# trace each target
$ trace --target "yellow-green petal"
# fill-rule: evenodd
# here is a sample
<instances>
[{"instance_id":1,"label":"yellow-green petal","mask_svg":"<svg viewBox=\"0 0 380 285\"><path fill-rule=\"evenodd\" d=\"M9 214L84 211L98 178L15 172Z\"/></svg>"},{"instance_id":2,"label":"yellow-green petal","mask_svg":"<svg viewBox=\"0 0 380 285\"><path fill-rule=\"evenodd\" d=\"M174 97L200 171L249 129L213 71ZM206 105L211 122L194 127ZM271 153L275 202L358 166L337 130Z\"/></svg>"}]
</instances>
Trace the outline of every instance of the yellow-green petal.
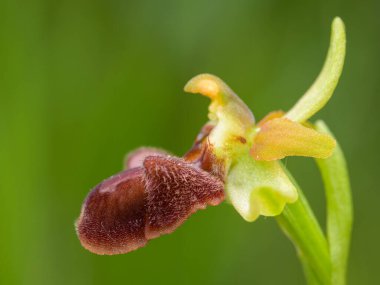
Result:
<instances>
[{"instance_id":1,"label":"yellow-green petal","mask_svg":"<svg viewBox=\"0 0 380 285\"><path fill-rule=\"evenodd\" d=\"M263 124L254 138L254 142L251 151L251 155L257 160L261 160L268 161L281 159L287 156L302 156L318 158L327 158L332 154L336 144L335 140L329 135L320 133L311 128L309 128L285 118L277 118L268 121Z\"/></svg>"},{"instance_id":2,"label":"yellow-green petal","mask_svg":"<svg viewBox=\"0 0 380 285\"><path fill-rule=\"evenodd\" d=\"M286 115L286 117L294 121L303 122L307 120L322 108L328 101L331 97L335 89L341 75L343 67L346 47L346 39L344 22L338 17L333 20L329 50L323 67L319 75L313 84L295 105Z\"/></svg>"},{"instance_id":3,"label":"yellow-green petal","mask_svg":"<svg viewBox=\"0 0 380 285\"><path fill-rule=\"evenodd\" d=\"M228 174L225 189L229 200L241 216L247 221L251 222L256 220L260 215L267 216L275 216L281 214L286 204L295 202L298 197L297 190L277 161L270 162L256 161L252 159L248 154L239 158L231 167Z\"/></svg>"}]
</instances>

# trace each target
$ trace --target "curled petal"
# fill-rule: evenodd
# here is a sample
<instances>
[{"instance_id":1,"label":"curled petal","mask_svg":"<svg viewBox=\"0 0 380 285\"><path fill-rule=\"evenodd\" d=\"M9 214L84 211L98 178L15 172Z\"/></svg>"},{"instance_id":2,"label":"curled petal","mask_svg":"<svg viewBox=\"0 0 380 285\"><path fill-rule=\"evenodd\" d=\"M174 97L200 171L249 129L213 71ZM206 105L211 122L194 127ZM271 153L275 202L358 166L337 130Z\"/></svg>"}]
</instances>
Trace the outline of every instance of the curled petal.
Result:
<instances>
[{"instance_id":1,"label":"curled petal","mask_svg":"<svg viewBox=\"0 0 380 285\"><path fill-rule=\"evenodd\" d=\"M128 169L142 166L144 161L146 157L151 156L168 156L169 154L167 151L156 148L150 147L141 147L127 154L124 159L124 169Z\"/></svg>"},{"instance_id":2,"label":"curled petal","mask_svg":"<svg viewBox=\"0 0 380 285\"><path fill-rule=\"evenodd\" d=\"M257 160L263 160L268 161L281 159L287 156L305 156L317 158L326 158L331 155L335 147L336 143L334 139L328 135L320 133L312 129L295 122L293 122L285 118L277 118L264 123L255 137L253 146L251 150L251 155Z\"/></svg>"},{"instance_id":3,"label":"curled petal","mask_svg":"<svg viewBox=\"0 0 380 285\"><path fill-rule=\"evenodd\" d=\"M248 156L243 156L236 164L232 166L228 175L226 185L226 192L228 198L239 213L244 219L251 222L257 219L260 215L269 216L275 216L280 214L283 210L286 204L295 202L298 197L296 189L283 170L280 164L276 161L270 162L256 161Z\"/></svg>"},{"instance_id":4,"label":"curled petal","mask_svg":"<svg viewBox=\"0 0 380 285\"><path fill-rule=\"evenodd\" d=\"M199 133L196 138L193 145L190 149L183 157L187 162L196 163L201 160L204 153L205 147L206 142L207 144L207 138L210 133L215 126L212 122L209 122L204 125Z\"/></svg>"},{"instance_id":5,"label":"curled petal","mask_svg":"<svg viewBox=\"0 0 380 285\"><path fill-rule=\"evenodd\" d=\"M220 159L216 156L214 152L214 148L211 144L208 138L209 135L215 126L215 125L209 122L203 126L194 143L191 149L184 155L183 159L187 162L191 162L191 164L217 177L224 182L224 178L226 170L226 165L224 160Z\"/></svg>"},{"instance_id":6,"label":"curled petal","mask_svg":"<svg viewBox=\"0 0 380 285\"><path fill-rule=\"evenodd\" d=\"M333 94L342 72L344 62L346 45L346 39L344 22L338 17L333 20L331 34L330 45L324 65L319 75L313 84L295 105L286 115L287 118L297 122L304 122L317 112L326 104Z\"/></svg>"},{"instance_id":7,"label":"curled petal","mask_svg":"<svg viewBox=\"0 0 380 285\"><path fill-rule=\"evenodd\" d=\"M186 92L195 93L199 93L210 98L212 102L209 108L209 117L215 126L209 136L209 142L214 148L216 155L220 158L227 155L230 157L235 153L240 151L240 146L244 145L247 140L247 136L254 126L254 117L252 113L242 100L219 78L210 74L201 74L191 79L186 85L184 89Z\"/></svg>"},{"instance_id":8,"label":"curled petal","mask_svg":"<svg viewBox=\"0 0 380 285\"><path fill-rule=\"evenodd\" d=\"M223 181L225 180L226 168L226 164L225 160L218 158L215 154L214 148L208 141L204 143L204 150L201 159L196 165L200 168Z\"/></svg>"},{"instance_id":9,"label":"curled petal","mask_svg":"<svg viewBox=\"0 0 380 285\"><path fill-rule=\"evenodd\" d=\"M212 100L212 104L210 107L211 119L221 119L217 118L224 113L233 115L237 119L245 126L250 127L254 122L254 118L252 113L242 100L232 91L229 86L216 76L209 74L201 74L194 77L185 85L184 90L190 93L198 93L208 97Z\"/></svg>"}]
</instances>

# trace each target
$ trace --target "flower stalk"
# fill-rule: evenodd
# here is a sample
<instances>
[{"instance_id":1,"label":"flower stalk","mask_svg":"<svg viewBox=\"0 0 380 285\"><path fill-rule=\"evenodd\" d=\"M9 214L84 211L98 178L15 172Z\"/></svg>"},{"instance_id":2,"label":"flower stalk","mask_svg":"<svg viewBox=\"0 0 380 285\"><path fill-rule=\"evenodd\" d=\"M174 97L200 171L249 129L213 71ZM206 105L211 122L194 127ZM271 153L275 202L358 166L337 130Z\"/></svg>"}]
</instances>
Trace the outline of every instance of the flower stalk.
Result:
<instances>
[{"instance_id":1,"label":"flower stalk","mask_svg":"<svg viewBox=\"0 0 380 285\"><path fill-rule=\"evenodd\" d=\"M301 261L309 284L330 284L331 266L328 243L320 226L306 198L293 178L291 178L293 182L296 186L299 194L299 198L295 203L287 205L281 215L277 216L276 219L279 225L286 235L291 239L295 246L299 257ZM291 177L290 173L287 174Z\"/></svg>"}]
</instances>

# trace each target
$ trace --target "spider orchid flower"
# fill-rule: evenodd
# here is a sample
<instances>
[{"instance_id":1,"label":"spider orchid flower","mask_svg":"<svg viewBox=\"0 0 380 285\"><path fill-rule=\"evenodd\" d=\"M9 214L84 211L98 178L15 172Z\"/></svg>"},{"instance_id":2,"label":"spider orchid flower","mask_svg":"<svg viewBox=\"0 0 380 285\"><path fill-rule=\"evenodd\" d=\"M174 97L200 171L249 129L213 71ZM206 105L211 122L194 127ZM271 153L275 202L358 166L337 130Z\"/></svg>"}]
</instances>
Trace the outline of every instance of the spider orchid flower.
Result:
<instances>
[{"instance_id":1,"label":"spider orchid flower","mask_svg":"<svg viewBox=\"0 0 380 285\"><path fill-rule=\"evenodd\" d=\"M332 153L336 144L335 140L328 135L317 132L307 120L322 108L331 97L339 79L343 66L345 51L345 38L344 25L340 18L336 18L332 25L331 45L323 68L317 79L305 94L292 109L285 113L281 111L276 111L269 114L256 124L253 116L250 110L224 82L215 76L208 74L199 75L190 80L185 87L185 91L193 93L199 93L210 98L212 102L209 109L209 118L215 126L208 136L209 143L214 149L215 154L218 159L224 161L226 169L225 189L227 197L244 219L248 221L255 221L260 215L267 216L275 216L281 213L285 205L296 201L298 195L295 187L284 171L278 160L288 156L304 156L323 159L329 157Z\"/></svg>"},{"instance_id":2,"label":"spider orchid flower","mask_svg":"<svg viewBox=\"0 0 380 285\"><path fill-rule=\"evenodd\" d=\"M149 240L172 232L192 214L208 205L218 205L226 198L246 221L254 221L260 216L275 216L281 214L286 204L296 202L298 194L295 186L282 167L280 160L288 156L304 156L323 159L331 156L336 144L335 140L328 135L315 130L307 120L322 108L331 97L336 86L342 70L345 52L345 35L343 22L338 18L333 21L330 47L323 69L311 87L289 112L277 111L270 113L256 124L253 114L244 102L219 78L210 74L202 74L195 77L186 84L185 91L191 93L198 93L211 99L209 110L209 122L203 127L192 148L181 159L161 150L152 148L140 148L126 157L125 170L107 179L95 187L89 194L83 204L80 216L76 223L77 234L84 247L97 254L117 254L129 252L145 245Z\"/></svg>"}]
</instances>

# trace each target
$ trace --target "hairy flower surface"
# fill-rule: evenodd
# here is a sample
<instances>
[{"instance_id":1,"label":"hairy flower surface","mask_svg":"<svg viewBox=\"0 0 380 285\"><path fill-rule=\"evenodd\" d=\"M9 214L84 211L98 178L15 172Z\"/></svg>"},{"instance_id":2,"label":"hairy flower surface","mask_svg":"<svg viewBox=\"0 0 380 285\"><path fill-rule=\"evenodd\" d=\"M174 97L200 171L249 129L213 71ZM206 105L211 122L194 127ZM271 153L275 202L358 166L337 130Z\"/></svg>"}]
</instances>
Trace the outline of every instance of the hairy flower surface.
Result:
<instances>
[{"instance_id":1,"label":"hairy flower surface","mask_svg":"<svg viewBox=\"0 0 380 285\"><path fill-rule=\"evenodd\" d=\"M83 246L94 253L101 254L119 254L129 252L145 245L147 241L161 235L170 233L183 223L190 215L200 209L204 209L208 205L217 205L224 200L223 182L219 178L180 158L173 157L161 152L156 153L155 149L144 148L132 153L127 160L132 167L107 179L94 188L84 202L81 214L77 222L77 232Z\"/></svg>"}]
</instances>

